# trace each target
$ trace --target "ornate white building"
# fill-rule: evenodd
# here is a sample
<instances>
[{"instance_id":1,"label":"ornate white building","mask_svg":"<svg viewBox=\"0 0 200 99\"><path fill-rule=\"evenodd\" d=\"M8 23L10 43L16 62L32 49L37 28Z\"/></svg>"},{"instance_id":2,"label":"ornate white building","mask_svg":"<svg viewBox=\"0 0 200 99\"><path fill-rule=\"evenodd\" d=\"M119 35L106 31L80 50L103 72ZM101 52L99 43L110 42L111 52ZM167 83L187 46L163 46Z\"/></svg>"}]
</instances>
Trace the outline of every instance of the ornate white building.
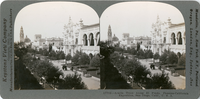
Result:
<instances>
[{"instance_id":1,"label":"ornate white building","mask_svg":"<svg viewBox=\"0 0 200 99\"><path fill-rule=\"evenodd\" d=\"M64 26L64 33L63 31L64 39L63 43L64 47L64 53L67 54L71 54L72 56L77 52L75 51L80 51L84 52L89 55L91 54L93 55L99 53L100 49L98 45L99 45L100 40L99 23L90 25L85 25L84 26L82 18L79 22L80 23L73 23L70 17L69 20L68 24Z\"/></svg>"},{"instance_id":2,"label":"ornate white building","mask_svg":"<svg viewBox=\"0 0 200 99\"><path fill-rule=\"evenodd\" d=\"M171 23L171 19L167 19L169 20L167 22L163 22L159 19L159 15L156 22L152 24L152 32L151 30L152 36L152 42L151 40L152 45L152 49L153 53L159 52L158 53L161 55L164 51L165 49L168 50L172 51L176 53L180 52L181 53L185 53L185 46L186 42L185 33L185 23L173 24Z\"/></svg>"}]
</instances>

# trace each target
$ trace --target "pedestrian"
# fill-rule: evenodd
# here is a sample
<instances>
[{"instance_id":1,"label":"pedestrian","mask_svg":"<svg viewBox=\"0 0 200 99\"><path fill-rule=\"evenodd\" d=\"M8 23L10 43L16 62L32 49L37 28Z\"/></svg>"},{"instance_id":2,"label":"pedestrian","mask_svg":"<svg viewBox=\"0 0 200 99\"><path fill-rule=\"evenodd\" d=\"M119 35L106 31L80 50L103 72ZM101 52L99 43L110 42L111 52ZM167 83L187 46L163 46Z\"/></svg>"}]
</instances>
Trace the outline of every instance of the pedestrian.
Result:
<instances>
[{"instance_id":1,"label":"pedestrian","mask_svg":"<svg viewBox=\"0 0 200 99\"><path fill-rule=\"evenodd\" d=\"M63 71L64 69L64 64L62 67Z\"/></svg>"},{"instance_id":2,"label":"pedestrian","mask_svg":"<svg viewBox=\"0 0 200 99\"><path fill-rule=\"evenodd\" d=\"M161 66L159 66L159 70L161 70Z\"/></svg>"}]
</instances>

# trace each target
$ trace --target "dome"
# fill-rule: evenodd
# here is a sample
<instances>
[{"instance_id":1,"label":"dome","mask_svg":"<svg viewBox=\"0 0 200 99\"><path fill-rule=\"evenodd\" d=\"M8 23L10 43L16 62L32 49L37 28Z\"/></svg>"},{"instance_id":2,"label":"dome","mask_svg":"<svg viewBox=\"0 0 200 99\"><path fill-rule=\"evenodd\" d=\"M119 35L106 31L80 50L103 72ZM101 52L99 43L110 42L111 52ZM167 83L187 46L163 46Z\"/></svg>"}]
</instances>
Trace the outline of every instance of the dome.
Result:
<instances>
[{"instance_id":1,"label":"dome","mask_svg":"<svg viewBox=\"0 0 200 99\"><path fill-rule=\"evenodd\" d=\"M26 38L24 40L25 43L28 43L32 41L26 36Z\"/></svg>"},{"instance_id":2,"label":"dome","mask_svg":"<svg viewBox=\"0 0 200 99\"><path fill-rule=\"evenodd\" d=\"M115 33L114 36L112 39L112 41L119 41L118 37L115 36Z\"/></svg>"}]
</instances>

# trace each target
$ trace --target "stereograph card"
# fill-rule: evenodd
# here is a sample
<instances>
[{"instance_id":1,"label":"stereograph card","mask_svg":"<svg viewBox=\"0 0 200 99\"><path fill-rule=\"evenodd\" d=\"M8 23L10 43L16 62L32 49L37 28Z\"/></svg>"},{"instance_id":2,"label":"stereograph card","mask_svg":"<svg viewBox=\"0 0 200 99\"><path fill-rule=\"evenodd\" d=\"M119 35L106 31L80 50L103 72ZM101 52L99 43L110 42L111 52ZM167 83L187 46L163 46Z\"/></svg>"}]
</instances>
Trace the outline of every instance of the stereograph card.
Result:
<instances>
[{"instance_id":1,"label":"stereograph card","mask_svg":"<svg viewBox=\"0 0 200 99\"><path fill-rule=\"evenodd\" d=\"M2 99L57 99L106 99L108 98L115 99L197 99L200 95L200 75L199 71L200 51L199 53L200 45L200 28L199 24L200 14L199 15L200 6L199 1L179 0L152 0L148 1L126 0L112 0L108 1L102 0L69 0L55 1L51 0L47 1L43 0L39 1L29 0L11 0L1 2L1 36L1 43L0 60L1 66L0 73L0 95Z\"/></svg>"}]
</instances>

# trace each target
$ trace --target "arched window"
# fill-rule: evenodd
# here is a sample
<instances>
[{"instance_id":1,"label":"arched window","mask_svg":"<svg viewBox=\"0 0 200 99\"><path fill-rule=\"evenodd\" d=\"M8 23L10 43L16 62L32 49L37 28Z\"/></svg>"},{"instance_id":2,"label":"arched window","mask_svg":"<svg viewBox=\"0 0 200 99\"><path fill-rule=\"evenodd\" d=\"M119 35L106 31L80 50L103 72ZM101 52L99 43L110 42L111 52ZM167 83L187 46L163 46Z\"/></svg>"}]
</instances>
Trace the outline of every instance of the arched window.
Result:
<instances>
[{"instance_id":1,"label":"arched window","mask_svg":"<svg viewBox=\"0 0 200 99\"><path fill-rule=\"evenodd\" d=\"M94 38L92 33L91 32L89 36L90 42L90 46L94 46Z\"/></svg>"},{"instance_id":2,"label":"arched window","mask_svg":"<svg viewBox=\"0 0 200 99\"><path fill-rule=\"evenodd\" d=\"M172 33L171 38L171 42L174 46L176 43L175 34L173 33Z\"/></svg>"},{"instance_id":3,"label":"arched window","mask_svg":"<svg viewBox=\"0 0 200 99\"><path fill-rule=\"evenodd\" d=\"M83 42L84 44L82 45L87 46L87 42L88 44L87 39L87 35L85 33L83 36Z\"/></svg>"},{"instance_id":4,"label":"arched window","mask_svg":"<svg viewBox=\"0 0 200 99\"><path fill-rule=\"evenodd\" d=\"M100 34L99 31L96 35L96 42L97 46L99 46L100 38Z\"/></svg>"},{"instance_id":5,"label":"arched window","mask_svg":"<svg viewBox=\"0 0 200 99\"><path fill-rule=\"evenodd\" d=\"M178 38L178 45L182 45L182 37L181 32L178 32L177 36Z\"/></svg>"}]
</instances>

